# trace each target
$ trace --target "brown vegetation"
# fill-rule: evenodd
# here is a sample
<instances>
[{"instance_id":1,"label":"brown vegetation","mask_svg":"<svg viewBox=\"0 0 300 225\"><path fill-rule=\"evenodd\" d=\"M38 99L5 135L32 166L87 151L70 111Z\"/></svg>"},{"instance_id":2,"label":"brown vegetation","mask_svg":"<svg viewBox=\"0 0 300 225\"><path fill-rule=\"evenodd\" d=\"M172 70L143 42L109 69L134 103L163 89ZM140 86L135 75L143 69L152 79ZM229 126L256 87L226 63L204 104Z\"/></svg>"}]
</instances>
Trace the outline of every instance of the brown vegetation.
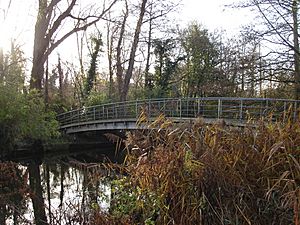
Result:
<instances>
[{"instance_id":1,"label":"brown vegetation","mask_svg":"<svg viewBox=\"0 0 300 225\"><path fill-rule=\"evenodd\" d=\"M22 215L25 211L26 207L26 200L28 196L29 190L27 183L27 172L24 172L16 163L9 162L5 163L0 163L0 220L0 224L5 224L6 219L9 218L13 219L15 225L18 223L27 224L27 220L22 217Z\"/></svg>"},{"instance_id":2,"label":"brown vegetation","mask_svg":"<svg viewBox=\"0 0 300 225\"><path fill-rule=\"evenodd\" d=\"M291 121L285 124L261 122L256 130L251 127L238 128L226 127L223 123L210 126L205 125L201 119L193 123L177 126L162 116L153 123L148 122L151 131L136 132L128 135L127 145L130 153L126 163L130 178L126 180L126 185L130 188L132 197L137 192L136 205L131 215L123 215L126 219L131 218L130 224L260 224L292 224L299 225L300 191L300 123ZM146 118L146 116L142 116L142 122ZM147 219L153 223L145 223ZM125 203L120 200L119 204Z\"/></svg>"}]
</instances>

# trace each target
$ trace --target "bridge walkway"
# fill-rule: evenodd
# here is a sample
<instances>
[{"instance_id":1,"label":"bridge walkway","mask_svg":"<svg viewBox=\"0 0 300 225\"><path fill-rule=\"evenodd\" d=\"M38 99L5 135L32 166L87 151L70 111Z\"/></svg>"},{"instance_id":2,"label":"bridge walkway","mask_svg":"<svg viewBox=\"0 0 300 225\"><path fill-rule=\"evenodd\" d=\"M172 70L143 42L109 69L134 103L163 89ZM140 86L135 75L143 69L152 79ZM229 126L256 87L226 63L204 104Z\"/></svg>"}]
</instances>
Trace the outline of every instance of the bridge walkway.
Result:
<instances>
[{"instance_id":1,"label":"bridge walkway","mask_svg":"<svg viewBox=\"0 0 300 225\"><path fill-rule=\"evenodd\" d=\"M89 131L102 131L123 130L142 129L143 127L137 124L138 119L142 112L147 115L150 121L163 114L168 118L170 118L177 122L192 120L199 117L203 118L206 122L211 123L220 119L224 120L227 124L240 126L246 123L249 119L253 121L272 116L272 120L291 118L295 120L299 114L300 101L285 99L253 98L238 98L216 97L207 97L205 98L181 98L151 99L112 103L86 107L57 115L61 130L67 133L75 133Z\"/></svg>"}]
</instances>

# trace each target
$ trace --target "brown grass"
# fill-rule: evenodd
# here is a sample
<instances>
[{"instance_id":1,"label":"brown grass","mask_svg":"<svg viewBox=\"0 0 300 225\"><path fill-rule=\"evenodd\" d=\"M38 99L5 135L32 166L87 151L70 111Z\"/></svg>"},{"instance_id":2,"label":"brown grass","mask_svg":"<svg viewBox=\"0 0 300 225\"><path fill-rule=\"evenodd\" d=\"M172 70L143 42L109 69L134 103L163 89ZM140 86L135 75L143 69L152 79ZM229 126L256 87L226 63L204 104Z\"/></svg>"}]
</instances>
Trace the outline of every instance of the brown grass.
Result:
<instances>
[{"instance_id":1,"label":"brown grass","mask_svg":"<svg viewBox=\"0 0 300 225\"><path fill-rule=\"evenodd\" d=\"M140 121L148 126L150 130L128 134L127 147L130 153L126 163L133 191L139 189L146 207L140 206L140 214L150 215L155 224L255 224L259 225L274 224L282 225L291 224L299 225L300 191L300 123L290 120L283 124L279 122L275 123L263 121L256 128L252 126L241 128L235 128L219 124L208 126L200 119L192 123L177 125L161 116L154 123L148 123L146 115L142 115ZM140 216L141 220L131 223L141 223L145 217ZM155 204L148 196L155 196Z\"/></svg>"}]
</instances>

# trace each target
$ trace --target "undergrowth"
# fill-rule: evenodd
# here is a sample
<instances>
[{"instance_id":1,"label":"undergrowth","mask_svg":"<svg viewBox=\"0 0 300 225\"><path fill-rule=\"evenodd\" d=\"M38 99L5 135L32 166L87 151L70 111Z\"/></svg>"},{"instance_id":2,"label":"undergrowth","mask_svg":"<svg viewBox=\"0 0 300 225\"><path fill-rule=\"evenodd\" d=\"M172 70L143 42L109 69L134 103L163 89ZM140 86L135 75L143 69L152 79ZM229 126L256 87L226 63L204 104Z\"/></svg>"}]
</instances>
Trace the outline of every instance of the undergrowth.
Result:
<instances>
[{"instance_id":1,"label":"undergrowth","mask_svg":"<svg viewBox=\"0 0 300 225\"><path fill-rule=\"evenodd\" d=\"M285 123L262 121L255 127L251 125L240 128L227 126L223 122L208 126L201 118L193 122L179 125L167 119L162 115L153 122L147 121L147 115L142 114L139 122L150 129L129 133L126 141L128 154L125 164L125 168L127 176L120 181L119 190L114 193L114 202L111 207L110 216L111 220L106 224L112 224L114 219L123 224L205 224L209 225L226 224L284 225L291 224L299 225L300 191L300 123L290 120Z\"/></svg>"}]
</instances>

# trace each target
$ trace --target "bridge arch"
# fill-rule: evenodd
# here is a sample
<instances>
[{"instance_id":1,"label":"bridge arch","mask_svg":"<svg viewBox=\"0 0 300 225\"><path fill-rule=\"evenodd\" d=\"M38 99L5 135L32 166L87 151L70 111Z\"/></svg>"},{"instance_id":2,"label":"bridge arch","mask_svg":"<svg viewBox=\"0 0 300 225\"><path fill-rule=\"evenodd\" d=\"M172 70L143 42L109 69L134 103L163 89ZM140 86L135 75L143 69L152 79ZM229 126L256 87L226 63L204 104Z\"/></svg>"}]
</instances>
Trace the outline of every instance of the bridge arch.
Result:
<instances>
[{"instance_id":1,"label":"bridge arch","mask_svg":"<svg viewBox=\"0 0 300 225\"><path fill-rule=\"evenodd\" d=\"M226 123L234 125L244 125L248 119L257 120L272 115L274 120L281 118L284 119L290 117L295 120L299 113L298 108L300 105L300 101L287 99L253 98L238 98L216 97L205 97L203 98L173 98L151 99L112 103L93 106L70 111L58 115L57 118L60 124L60 129L68 134L89 131L102 131L125 130L142 129L137 124L138 117L140 116L141 112L145 112L148 116L150 121L161 114L178 122L189 120L199 117L203 117L206 122L211 123L220 119L225 120Z\"/></svg>"}]
</instances>

